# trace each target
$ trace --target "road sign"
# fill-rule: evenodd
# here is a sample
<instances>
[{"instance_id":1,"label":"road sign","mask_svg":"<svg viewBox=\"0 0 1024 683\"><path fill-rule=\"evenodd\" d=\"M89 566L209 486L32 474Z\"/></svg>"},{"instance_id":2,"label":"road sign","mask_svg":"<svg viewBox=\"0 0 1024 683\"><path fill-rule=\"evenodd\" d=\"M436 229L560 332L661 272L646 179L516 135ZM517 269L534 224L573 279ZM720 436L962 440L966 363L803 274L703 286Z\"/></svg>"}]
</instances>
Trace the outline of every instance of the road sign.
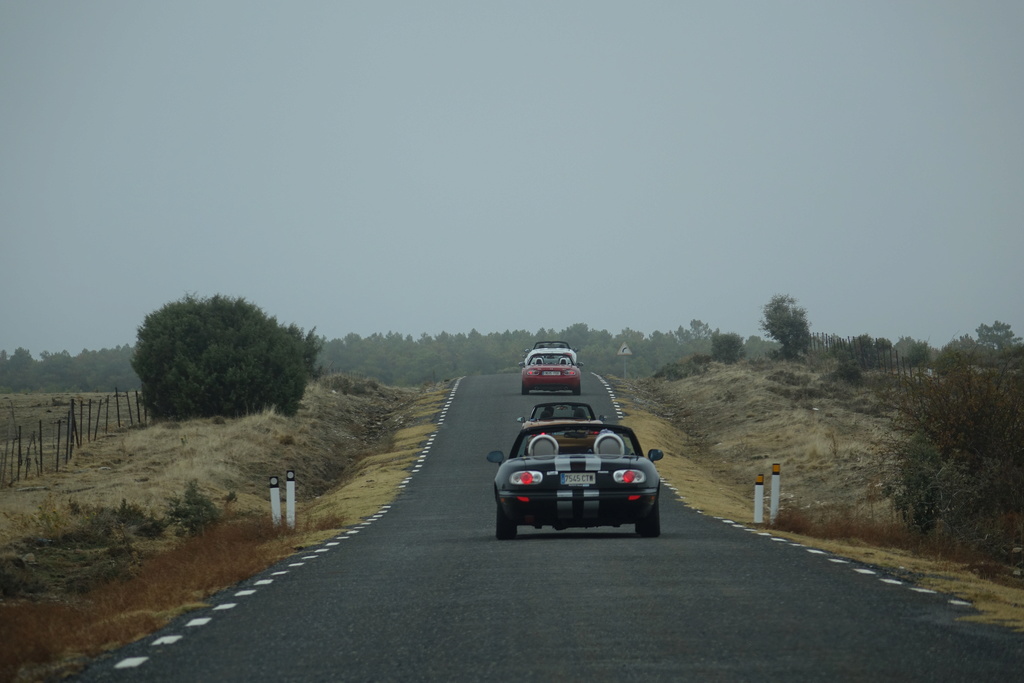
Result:
<instances>
[{"instance_id":1,"label":"road sign","mask_svg":"<svg viewBox=\"0 0 1024 683\"><path fill-rule=\"evenodd\" d=\"M617 355L621 356L625 356L632 355L632 352L629 347L627 343L623 343L617 353Z\"/></svg>"}]
</instances>

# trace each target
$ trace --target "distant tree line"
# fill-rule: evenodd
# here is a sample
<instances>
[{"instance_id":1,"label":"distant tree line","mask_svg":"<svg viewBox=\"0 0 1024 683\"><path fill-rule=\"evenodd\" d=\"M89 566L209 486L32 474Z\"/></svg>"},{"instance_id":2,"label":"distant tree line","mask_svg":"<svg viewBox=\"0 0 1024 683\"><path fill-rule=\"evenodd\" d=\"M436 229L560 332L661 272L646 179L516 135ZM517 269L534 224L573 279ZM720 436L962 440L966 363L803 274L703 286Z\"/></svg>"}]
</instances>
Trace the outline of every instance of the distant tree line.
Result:
<instances>
[{"instance_id":1,"label":"distant tree line","mask_svg":"<svg viewBox=\"0 0 1024 683\"><path fill-rule=\"evenodd\" d=\"M579 323L560 330L541 328L535 331L521 330L482 334L474 330L467 333L412 336L392 332L364 337L352 333L341 339L319 338L313 373L342 373L372 377L388 385L409 386L465 375L516 372L525 350L539 340L564 340L577 349L585 370L600 374L650 376L663 366L691 354L713 355L724 362L765 356L777 350L778 344L753 335L745 340L735 333L722 333L699 320L691 320L690 325L668 333L656 332L648 335L628 328L616 334ZM127 345L98 351L83 351L74 357L65 351L58 353L43 352L37 360L27 349L19 348L11 355L0 349L0 392L108 391L116 386L122 389L142 389L142 384L132 365L138 346ZM197 304L186 300L164 308L158 319L183 315L179 308ZM616 355L624 343L632 351L630 356ZM161 338L174 339L174 330L160 331ZM315 346L310 339L303 339L307 348Z\"/></svg>"},{"instance_id":2,"label":"distant tree line","mask_svg":"<svg viewBox=\"0 0 1024 683\"><path fill-rule=\"evenodd\" d=\"M38 392L108 392L115 388L135 390L141 388L140 380L130 365L134 350L131 344L97 351L84 350L74 356L66 351L54 353L43 351L36 360L27 349L18 347L10 356L5 350L0 350L0 393Z\"/></svg>"},{"instance_id":3,"label":"distant tree line","mask_svg":"<svg viewBox=\"0 0 1024 683\"><path fill-rule=\"evenodd\" d=\"M236 368L225 376L238 377L240 373L260 384L268 379L251 359L251 352L268 354L275 363L294 364L310 377L329 372L369 377L393 386L412 386L465 375L516 372L525 350L539 340L564 340L577 349L585 370L600 374L636 377L658 376L674 379L700 371L711 361L727 363L772 356L793 361L809 354L824 335L812 335L806 310L790 295L776 294L764 307L760 326L767 338L720 331L697 319L672 331L647 334L627 328L616 334L577 323L562 329L517 330L482 334L474 329L467 333L412 336L391 332L329 340L282 325L245 300L217 296L207 299L186 298L150 315L140 332L139 345L70 354L43 352L37 360L23 347L10 354L0 350L0 392L108 391L114 388L146 390L135 370L139 367L153 368L150 388L166 380L161 368L171 368L166 353L193 348L192 364L200 361L207 369L197 387L218 376L208 365L214 361ZM926 366L938 352L925 342L903 337L895 343L861 334L848 349L839 347L828 350L841 359L848 356L845 379L855 379L858 372L894 353L918 366ZM965 336L950 343L959 349L1004 350L1021 344L1008 325L997 321L992 325L980 325L977 338ZM212 347L206 334L216 331L218 343ZM247 400L232 399L236 408L245 408ZM149 355L147 347L166 349ZM617 355L624 344L631 354ZM256 396L253 406L267 398Z\"/></svg>"},{"instance_id":4,"label":"distant tree line","mask_svg":"<svg viewBox=\"0 0 1024 683\"><path fill-rule=\"evenodd\" d=\"M516 330L484 335L474 330L467 333L412 336L392 332L361 337L355 334L324 342L319 359L322 372L340 372L374 377L386 384L408 386L465 375L518 372L518 364L527 349L539 340L563 340L576 350L585 371L620 376L624 373L634 377L650 376L661 367L691 354L711 354L713 345L718 337L729 338L731 352L737 356L759 357L772 352L778 345L754 336L745 341L738 335L720 332L699 320L691 320L689 327L680 327L671 333L655 332L649 335L628 328L616 334L580 323L561 329ZM624 344L632 353L627 356L617 355Z\"/></svg>"}]
</instances>

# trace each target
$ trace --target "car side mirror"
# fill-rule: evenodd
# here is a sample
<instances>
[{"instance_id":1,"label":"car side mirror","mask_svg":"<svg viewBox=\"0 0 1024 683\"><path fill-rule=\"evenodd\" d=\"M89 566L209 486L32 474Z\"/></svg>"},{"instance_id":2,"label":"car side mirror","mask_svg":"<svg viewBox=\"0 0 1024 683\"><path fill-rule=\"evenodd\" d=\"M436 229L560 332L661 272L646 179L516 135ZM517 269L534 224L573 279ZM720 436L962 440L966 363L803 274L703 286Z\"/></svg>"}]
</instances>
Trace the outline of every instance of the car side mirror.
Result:
<instances>
[{"instance_id":1,"label":"car side mirror","mask_svg":"<svg viewBox=\"0 0 1024 683\"><path fill-rule=\"evenodd\" d=\"M518 365L521 367L525 367L525 361L519 361Z\"/></svg>"},{"instance_id":2,"label":"car side mirror","mask_svg":"<svg viewBox=\"0 0 1024 683\"><path fill-rule=\"evenodd\" d=\"M648 457L650 461L655 461L659 460L663 458L663 454L662 450L658 449L651 449L648 453Z\"/></svg>"},{"instance_id":3,"label":"car side mirror","mask_svg":"<svg viewBox=\"0 0 1024 683\"><path fill-rule=\"evenodd\" d=\"M521 417L517 417L516 420L517 422L521 423L525 422L525 417L519 416Z\"/></svg>"},{"instance_id":4,"label":"car side mirror","mask_svg":"<svg viewBox=\"0 0 1024 683\"><path fill-rule=\"evenodd\" d=\"M502 451L496 450L488 453L486 457L488 461L494 463L498 464L502 463L504 459L504 455Z\"/></svg>"}]
</instances>

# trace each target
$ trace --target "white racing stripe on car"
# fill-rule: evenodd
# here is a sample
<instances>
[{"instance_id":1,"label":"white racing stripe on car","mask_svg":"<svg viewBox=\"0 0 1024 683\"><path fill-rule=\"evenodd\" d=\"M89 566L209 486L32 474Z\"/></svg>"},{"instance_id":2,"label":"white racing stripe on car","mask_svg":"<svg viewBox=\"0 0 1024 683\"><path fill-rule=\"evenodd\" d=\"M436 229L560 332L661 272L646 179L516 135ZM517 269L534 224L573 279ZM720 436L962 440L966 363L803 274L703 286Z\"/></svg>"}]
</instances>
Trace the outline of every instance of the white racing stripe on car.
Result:
<instances>
[{"instance_id":1,"label":"white racing stripe on car","mask_svg":"<svg viewBox=\"0 0 1024 683\"><path fill-rule=\"evenodd\" d=\"M557 512L559 518L572 518L573 514L573 505L572 500L573 494L573 490L559 490L557 493Z\"/></svg>"},{"instance_id":2,"label":"white racing stripe on car","mask_svg":"<svg viewBox=\"0 0 1024 683\"><path fill-rule=\"evenodd\" d=\"M579 461L581 456L556 455L554 459L554 463L556 471L561 472L566 472L571 471L571 464L574 460ZM584 471L599 471L601 466L601 459L597 456L589 454L585 456L585 467Z\"/></svg>"},{"instance_id":3,"label":"white racing stripe on car","mask_svg":"<svg viewBox=\"0 0 1024 683\"><path fill-rule=\"evenodd\" d=\"M584 490L582 491L584 499L583 506L583 518L598 518L600 501L598 499L600 495L600 491L596 490Z\"/></svg>"}]
</instances>

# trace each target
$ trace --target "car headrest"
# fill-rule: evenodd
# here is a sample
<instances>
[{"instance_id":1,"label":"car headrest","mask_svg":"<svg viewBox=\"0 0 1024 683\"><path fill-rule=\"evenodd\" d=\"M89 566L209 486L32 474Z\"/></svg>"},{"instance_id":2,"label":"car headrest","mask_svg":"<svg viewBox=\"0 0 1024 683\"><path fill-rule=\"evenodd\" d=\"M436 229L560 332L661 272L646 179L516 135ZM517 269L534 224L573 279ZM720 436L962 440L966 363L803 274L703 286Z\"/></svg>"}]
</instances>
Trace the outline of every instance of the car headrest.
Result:
<instances>
[{"instance_id":1,"label":"car headrest","mask_svg":"<svg viewBox=\"0 0 1024 683\"><path fill-rule=\"evenodd\" d=\"M621 437L613 432L603 432L596 437L594 444L594 450L595 454L604 455L625 455L625 446Z\"/></svg>"},{"instance_id":2,"label":"car headrest","mask_svg":"<svg viewBox=\"0 0 1024 683\"><path fill-rule=\"evenodd\" d=\"M554 437L548 434L539 434L532 439L528 446L528 454L531 456L550 456L557 455L558 451L558 443Z\"/></svg>"}]
</instances>

